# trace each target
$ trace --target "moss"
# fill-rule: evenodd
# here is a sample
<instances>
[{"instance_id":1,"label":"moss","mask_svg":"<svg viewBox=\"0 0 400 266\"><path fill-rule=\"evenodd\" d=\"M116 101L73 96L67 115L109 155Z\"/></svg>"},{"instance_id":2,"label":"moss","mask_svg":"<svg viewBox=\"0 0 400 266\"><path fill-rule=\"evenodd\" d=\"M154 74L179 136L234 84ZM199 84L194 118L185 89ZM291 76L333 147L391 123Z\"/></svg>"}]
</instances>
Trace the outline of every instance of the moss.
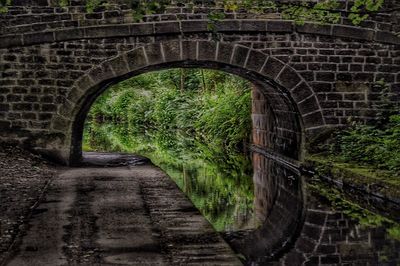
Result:
<instances>
[{"instance_id":1,"label":"moss","mask_svg":"<svg viewBox=\"0 0 400 266\"><path fill-rule=\"evenodd\" d=\"M392 174L388 171L378 170L370 167L341 162L336 158L332 156L326 156L319 154L306 157L306 164L313 167L319 175L323 175L328 176L337 180L340 180L344 183L366 188L364 189L369 192L371 191L377 193L377 192L391 198L400 198L400 179Z\"/></svg>"}]
</instances>

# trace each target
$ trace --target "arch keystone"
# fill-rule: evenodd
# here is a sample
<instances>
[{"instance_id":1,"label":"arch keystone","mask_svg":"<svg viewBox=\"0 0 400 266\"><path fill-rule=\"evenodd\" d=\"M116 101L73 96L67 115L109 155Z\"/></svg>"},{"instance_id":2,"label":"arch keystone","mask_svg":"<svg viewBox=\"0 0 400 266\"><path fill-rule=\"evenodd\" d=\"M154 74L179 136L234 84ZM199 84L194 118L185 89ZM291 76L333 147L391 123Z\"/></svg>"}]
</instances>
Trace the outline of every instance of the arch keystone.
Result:
<instances>
[{"instance_id":1,"label":"arch keystone","mask_svg":"<svg viewBox=\"0 0 400 266\"><path fill-rule=\"evenodd\" d=\"M181 42L178 40L174 41L162 42L165 59L165 61L168 62L180 61L182 60L181 53L181 47L182 49Z\"/></svg>"},{"instance_id":2,"label":"arch keystone","mask_svg":"<svg viewBox=\"0 0 400 266\"><path fill-rule=\"evenodd\" d=\"M148 64L150 65L154 65L159 64L163 62L162 50L161 45L160 43L154 43L156 44L152 44L145 46L145 52L147 56Z\"/></svg>"},{"instance_id":3,"label":"arch keystone","mask_svg":"<svg viewBox=\"0 0 400 266\"><path fill-rule=\"evenodd\" d=\"M197 59L197 44L199 44L195 41L182 41L182 52L183 60L193 60L193 61Z\"/></svg>"},{"instance_id":4,"label":"arch keystone","mask_svg":"<svg viewBox=\"0 0 400 266\"><path fill-rule=\"evenodd\" d=\"M215 56L217 48L217 42L213 42L201 41L199 43L198 60L206 60L211 61L215 60Z\"/></svg>"},{"instance_id":5,"label":"arch keystone","mask_svg":"<svg viewBox=\"0 0 400 266\"><path fill-rule=\"evenodd\" d=\"M147 65L147 62L143 47L139 47L141 48L136 48L126 53L126 57L128 65L130 71L133 71L141 68Z\"/></svg>"},{"instance_id":6,"label":"arch keystone","mask_svg":"<svg viewBox=\"0 0 400 266\"><path fill-rule=\"evenodd\" d=\"M231 64L242 67L244 66L246 62L249 55L250 49L247 47L239 45L236 45L231 60Z\"/></svg>"},{"instance_id":7,"label":"arch keystone","mask_svg":"<svg viewBox=\"0 0 400 266\"><path fill-rule=\"evenodd\" d=\"M118 76L124 75L125 74L129 72L129 67L127 61L127 59L125 55L122 55L108 61L108 63L113 71L114 74Z\"/></svg>"}]
</instances>

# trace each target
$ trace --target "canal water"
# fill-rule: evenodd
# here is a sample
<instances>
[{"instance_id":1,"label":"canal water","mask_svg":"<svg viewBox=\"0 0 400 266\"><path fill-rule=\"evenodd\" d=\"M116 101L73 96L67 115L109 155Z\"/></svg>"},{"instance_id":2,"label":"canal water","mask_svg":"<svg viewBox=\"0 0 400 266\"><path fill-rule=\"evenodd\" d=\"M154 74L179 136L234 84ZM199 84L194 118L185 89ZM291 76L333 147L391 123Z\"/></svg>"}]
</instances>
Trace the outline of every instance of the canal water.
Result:
<instances>
[{"instance_id":1,"label":"canal water","mask_svg":"<svg viewBox=\"0 0 400 266\"><path fill-rule=\"evenodd\" d=\"M307 186L307 206L305 222L296 242L292 244L284 254L278 254L273 258L267 257L262 248L264 230L263 219L268 214L259 206L264 206L265 196L253 179L252 163L249 154L242 147L243 152L218 152L192 139L186 139L178 134L174 138L146 133L139 135L131 134L126 126L119 124L104 123L100 125L92 125L85 133L83 150L90 151L128 152L147 157L167 173L213 226L231 245L246 265L280 265L284 263L288 265L340 265L400 265L400 226L395 222L361 208L356 204L341 198L337 191L316 180L309 179Z\"/></svg>"}]
</instances>

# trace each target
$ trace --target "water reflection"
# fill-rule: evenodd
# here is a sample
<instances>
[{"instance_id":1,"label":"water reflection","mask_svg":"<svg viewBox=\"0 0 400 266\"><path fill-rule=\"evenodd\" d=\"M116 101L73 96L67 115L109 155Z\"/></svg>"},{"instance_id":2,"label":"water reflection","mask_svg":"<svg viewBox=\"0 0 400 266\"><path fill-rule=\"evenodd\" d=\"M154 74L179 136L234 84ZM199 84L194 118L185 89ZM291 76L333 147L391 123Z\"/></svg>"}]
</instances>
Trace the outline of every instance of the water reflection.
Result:
<instances>
[{"instance_id":1,"label":"water reflection","mask_svg":"<svg viewBox=\"0 0 400 266\"><path fill-rule=\"evenodd\" d=\"M193 142L184 143L185 138L178 140L168 138L169 147L180 147L172 149L167 149L160 145L160 138L165 142L166 136L150 134L139 135L135 134L125 134L130 130L123 125L104 124L91 127L92 134L85 137L86 150L128 152L148 157L155 164L161 168L170 176L218 232L227 232L252 229L257 227L259 223L255 216L254 209L254 198L251 160L247 155L236 152L232 152L228 155L209 150L206 146Z\"/></svg>"},{"instance_id":2,"label":"water reflection","mask_svg":"<svg viewBox=\"0 0 400 266\"><path fill-rule=\"evenodd\" d=\"M160 161L154 155L152 161L165 171L177 184L180 188L191 200L194 204L213 226L217 231L224 232L253 229L257 226L257 220L255 219L253 207L253 195L252 190L247 190L247 184L243 185L242 180L246 181L251 180L251 176L243 176L241 180L233 180L228 176L222 172L217 170L214 165L204 161L199 161L194 165L190 165L190 162L186 162L180 165L173 165Z\"/></svg>"},{"instance_id":3,"label":"water reflection","mask_svg":"<svg viewBox=\"0 0 400 266\"><path fill-rule=\"evenodd\" d=\"M299 174L272 160L254 152L252 162L244 154L230 154L229 157L212 153L204 147L199 146L193 147L193 141L186 145L178 144L179 150L162 149L154 139L127 134L127 129L113 125L102 125L94 129L97 137L86 136L86 145L95 150L131 152L140 154L151 158L153 162L167 172L217 230L222 234L246 265L400 265L400 227L384 221L367 225L361 220L348 215L355 210L334 210L327 199L323 197L318 189L312 189L308 184L307 195L302 195L304 183ZM369 216L363 219L380 219ZM170 147L176 145L170 142Z\"/></svg>"}]
</instances>

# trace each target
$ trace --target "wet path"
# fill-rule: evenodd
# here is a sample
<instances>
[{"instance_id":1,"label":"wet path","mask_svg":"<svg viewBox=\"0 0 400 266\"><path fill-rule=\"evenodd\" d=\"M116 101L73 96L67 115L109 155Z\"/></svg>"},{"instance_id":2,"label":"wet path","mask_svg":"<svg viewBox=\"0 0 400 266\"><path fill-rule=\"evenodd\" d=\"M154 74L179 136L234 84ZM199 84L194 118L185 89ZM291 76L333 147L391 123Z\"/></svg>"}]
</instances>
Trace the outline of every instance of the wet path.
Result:
<instances>
[{"instance_id":1,"label":"wet path","mask_svg":"<svg viewBox=\"0 0 400 266\"><path fill-rule=\"evenodd\" d=\"M186 264L197 265L240 265L239 261L224 240L220 237L169 177L156 167L147 162L135 166L131 165L139 162L135 158L118 156L112 157L102 154L90 154L91 167L66 169L50 184L45 198L35 211L30 222L30 227L23 238L19 249L7 265L167 265ZM104 163L121 165L116 167L98 167Z\"/></svg>"}]
</instances>

